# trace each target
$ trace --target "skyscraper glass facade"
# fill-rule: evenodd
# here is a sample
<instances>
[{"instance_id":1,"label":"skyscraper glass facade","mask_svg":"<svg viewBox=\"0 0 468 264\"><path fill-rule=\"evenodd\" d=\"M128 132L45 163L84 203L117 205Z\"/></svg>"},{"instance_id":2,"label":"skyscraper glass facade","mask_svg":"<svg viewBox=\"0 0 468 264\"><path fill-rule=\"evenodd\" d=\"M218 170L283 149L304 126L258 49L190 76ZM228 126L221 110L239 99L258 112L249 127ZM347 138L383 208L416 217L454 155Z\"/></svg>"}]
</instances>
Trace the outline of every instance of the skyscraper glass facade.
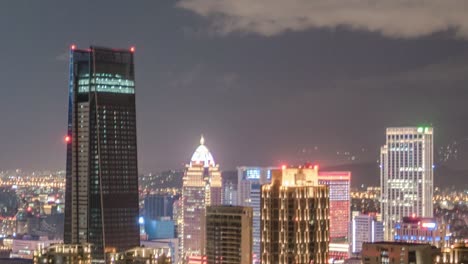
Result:
<instances>
[{"instance_id":1,"label":"skyscraper glass facade","mask_svg":"<svg viewBox=\"0 0 468 264\"><path fill-rule=\"evenodd\" d=\"M121 251L139 245L138 210L138 180L134 72L133 53L129 50L120 50L98 47L92 47L82 50L71 48L70 53L69 112L68 121L68 136L72 139L67 142L66 190L65 226L64 241L71 244L88 243L93 244L92 253L94 259L104 259L105 251Z\"/></svg>"},{"instance_id":2,"label":"skyscraper glass facade","mask_svg":"<svg viewBox=\"0 0 468 264\"><path fill-rule=\"evenodd\" d=\"M244 167L237 167L238 185L238 205L252 207L253 211L253 257L252 259L254 264L260 263L260 256L261 232L260 228L261 216L261 211L260 207L261 201L261 185L270 183L272 170L278 169L274 167Z\"/></svg>"}]
</instances>

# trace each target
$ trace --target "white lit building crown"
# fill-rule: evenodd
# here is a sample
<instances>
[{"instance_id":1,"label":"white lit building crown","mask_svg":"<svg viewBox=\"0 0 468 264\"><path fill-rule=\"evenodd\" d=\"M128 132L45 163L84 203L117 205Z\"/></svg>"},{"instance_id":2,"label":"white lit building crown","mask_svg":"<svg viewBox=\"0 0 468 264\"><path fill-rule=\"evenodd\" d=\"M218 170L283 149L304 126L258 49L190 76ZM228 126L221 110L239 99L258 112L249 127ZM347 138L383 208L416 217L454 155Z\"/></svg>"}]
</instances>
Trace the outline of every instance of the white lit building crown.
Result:
<instances>
[{"instance_id":1,"label":"white lit building crown","mask_svg":"<svg viewBox=\"0 0 468 264\"><path fill-rule=\"evenodd\" d=\"M191 167L194 164L203 164L205 168L206 167L215 166L215 162L213 157L209 150L204 144L204 138L202 135L200 141L200 147L199 145L192 156L190 163Z\"/></svg>"}]
</instances>

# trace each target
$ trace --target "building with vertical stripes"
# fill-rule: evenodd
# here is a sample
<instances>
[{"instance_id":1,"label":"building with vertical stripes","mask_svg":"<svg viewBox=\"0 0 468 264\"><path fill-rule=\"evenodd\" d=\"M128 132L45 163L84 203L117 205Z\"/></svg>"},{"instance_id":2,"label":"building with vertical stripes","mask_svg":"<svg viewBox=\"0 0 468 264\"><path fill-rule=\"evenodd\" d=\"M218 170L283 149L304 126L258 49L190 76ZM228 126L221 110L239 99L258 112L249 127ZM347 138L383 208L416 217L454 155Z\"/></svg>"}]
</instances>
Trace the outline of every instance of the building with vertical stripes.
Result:
<instances>
[{"instance_id":1,"label":"building with vertical stripes","mask_svg":"<svg viewBox=\"0 0 468 264\"><path fill-rule=\"evenodd\" d=\"M262 186L261 209L261 264L307 264L311 263L318 264L328 263L329 255L329 238L330 234L329 187L324 185L318 185L318 167L312 168L288 168L284 165L281 169L273 170L271 183Z\"/></svg>"},{"instance_id":2,"label":"building with vertical stripes","mask_svg":"<svg viewBox=\"0 0 468 264\"><path fill-rule=\"evenodd\" d=\"M429 127L394 127L386 129L386 143L381 149L380 167L381 195L381 211L384 228L385 240L392 241L395 234L394 227L396 223L402 221L403 217L411 216L418 217L433 217L433 211L433 128Z\"/></svg>"}]
</instances>

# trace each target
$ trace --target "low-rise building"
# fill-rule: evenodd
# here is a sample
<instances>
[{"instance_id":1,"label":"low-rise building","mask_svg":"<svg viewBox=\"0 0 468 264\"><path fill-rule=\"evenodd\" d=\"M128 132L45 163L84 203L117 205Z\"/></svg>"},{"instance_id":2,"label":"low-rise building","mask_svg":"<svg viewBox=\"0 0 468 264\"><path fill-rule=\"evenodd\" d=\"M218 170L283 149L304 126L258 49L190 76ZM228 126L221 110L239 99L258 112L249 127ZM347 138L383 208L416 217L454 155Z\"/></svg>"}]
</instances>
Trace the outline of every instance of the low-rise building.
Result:
<instances>
[{"instance_id":1,"label":"low-rise building","mask_svg":"<svg viewBox=\"0 0 468 264\"><path fill-rule=\"evenodd\" d=\"M41 264L45 263L50 264L73 264L77 263L84 264L91 264L92 259L91 256L91 244L55 244L45 248L41 248L35 251L33 260L35 264Z\"/></svg>"},{"instance_id":2,"label":"low-rise building","mask_svg":"<svg viewBox=\"0 0 468 264\"><path fill-rule=\"evenodd\" d=\"M355 254L359 254L362 249L362 244L365 242L378 242L384 240L384 236L383 223L377 220L375 216L371 215L358 215L353 217L353 219L351 223L350 234L349 233L351 247L350 248L350 253Z\"/></svg>"},{"instance_id":3,"label":"low-rise building","mask_svg":"<svg viewBox=\"0 0 468 264\"><path fill-rule=\"evenodd\" d=\"M441 259L439 263L444 264L461 264L468 263L468 244L460 243L459 243L447 248L443 248L440 260Z\"/></svg>"},{"instance_id":4,"label":"low-rise building","mask_svg":"<svg viewBox=\"0 0 468 264\"><path fill-rule=\"evenodd\" d=\"M118 253L108 253L106 257L106 264L128 264L132 263L139 264L172 264L172 259L170 251L168 248L156 248L140 247L136 247L126 251Z\"/></svg>"},{"instance_id":5,"label":"low-rise building","mask_svg":"<svg viewBox=\"0 0 468 264\"><path fill-rule=\"evenodd\" d=\"M384 263L389 264L435 264L440 252L440 250L429 244L420 244L400 242L377 242L373 243L363 243L362 252L362 264L380 264Z\"/></svg>"},{"instance_id":6,"label":"low-rise building","mask_svg":"<svg viewBox=\"0 0 468 264\"><path fill-rule=\"evenodd\" d=\"M417 243L426 243L430 244L439 248L445 248L449 247L450 236L450 232L445 224L439 223L433 218L409 217L403 217L402 222L395 224L395 232L394 241L400 242Z\"/></svg>"}]
</instances>

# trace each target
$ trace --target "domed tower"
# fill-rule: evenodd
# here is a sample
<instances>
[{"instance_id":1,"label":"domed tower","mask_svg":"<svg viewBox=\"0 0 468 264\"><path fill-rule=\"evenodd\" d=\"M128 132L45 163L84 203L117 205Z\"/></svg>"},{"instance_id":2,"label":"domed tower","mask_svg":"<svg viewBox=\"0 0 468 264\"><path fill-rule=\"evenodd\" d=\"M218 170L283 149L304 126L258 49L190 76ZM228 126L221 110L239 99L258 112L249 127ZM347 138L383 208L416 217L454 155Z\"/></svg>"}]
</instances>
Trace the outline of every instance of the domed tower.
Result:
<instances>
[{"instance_id":1,"label":"domed tower","mask_svg":"<svg viewBox=\"0 0 468 264\"><path fill-rule=\"evenodd\" d=\"M202 258L205 253L205 215L206 207L210 205L217 205L221 204L222 198L221 174L219 168L209 150L205 145L205 140L202 134L200 144L192 155L190 163L186 165L186 169L183 180L182 199L182 224L180 232L181 240L182 257L186 260L192 258Z\"/></svg>"}]
</instances>

